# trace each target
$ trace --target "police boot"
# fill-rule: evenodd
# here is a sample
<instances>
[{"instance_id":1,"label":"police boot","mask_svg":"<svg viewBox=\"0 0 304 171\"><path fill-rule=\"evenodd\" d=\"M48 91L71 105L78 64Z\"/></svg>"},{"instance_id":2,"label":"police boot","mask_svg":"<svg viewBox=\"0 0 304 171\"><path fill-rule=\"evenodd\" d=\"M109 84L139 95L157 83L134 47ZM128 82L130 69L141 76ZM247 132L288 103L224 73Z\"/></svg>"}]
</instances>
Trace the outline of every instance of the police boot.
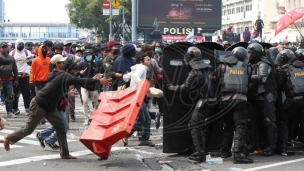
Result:
<instances>
[{"instance_id":1,"label":"police boot","mask_svg":"<svg viewBox=\"0 0 304 171\"><path fill-rule=\"evenodd\" d=\"M242 164L253 163L253 160L246 157L245 153L244 155L245 148L243 144L242 146L242 142L246 140L245 139L241 139L245 137L241 135L237 135L242 133L236 133L234 137L234 164Z\"/></svg>"},{"instance_id":2,"label":"police boot","mask_svg":"<svg viewBox=\"0 0 304 171\"><path fill-rule=\"evenodd\" d=\"M231 130L229 128L227 129L226 130L227 126L224 131L222 136L221 153L221 157L223 158L227 158L232 156L231 148L233 139L234 131L233 127Z\"/></svg>"},{"instance_id":3,"label":"police boot","mask_svg":"<svg viewBox=\"0 0 304 171\"><path fill-rule=\"evenodd\" d=\"M282 156L287 156L287 147L288 135L288 131L287 124L284 122L280 122L278 125L277 133L278 137L277 135L278 143L276 144L278 144L276 149L276 153Z\"/></svg>"},{"instance_id":4,"label":"police boot","mask_svg":"<svg viewBox=\"0 0 304 171\"><path fill-rule=\"evenodd\" d=\"M206 157L204 149L205 139L205 138L202 131L198 129L192 129L191 131L191 135L193 143L195 150L195 152L189 156L189 159L195 162L204 162L206 161Z\"/></svg>"},{"instance_id":5,"label":"police boot","mask_svg":"<svg viewBox=\"0 0 304 171\"><path fill-rule=\"evenodd\" d=\"M265 156L271 156L275 154L276 145L277 139L277 134L276 125L272 122L270 120L270 122L267 128L267 134L268 146L262 150L262 155Z\"/></svg>"},{"instance_id":6,"label":"police boot","mask_svg":"<svg viewBox=\"0 0 304 171\"><path fill-rule=\"evenodd\" d=\"M300 142L304 143L304 122L301 122L300 125L298 137Z\"/></svg>"},{"instance_id":7,"label":"police boot","mask_svg":"<svg viewBox=\"0 0 304 171\"><path fill-rule=\"evenodd\" d=\"M233 160L234 164L246 164L253 163L253 159L247 158L244 153L234 153L234 162Z\"/></svg>"}]
</instances>

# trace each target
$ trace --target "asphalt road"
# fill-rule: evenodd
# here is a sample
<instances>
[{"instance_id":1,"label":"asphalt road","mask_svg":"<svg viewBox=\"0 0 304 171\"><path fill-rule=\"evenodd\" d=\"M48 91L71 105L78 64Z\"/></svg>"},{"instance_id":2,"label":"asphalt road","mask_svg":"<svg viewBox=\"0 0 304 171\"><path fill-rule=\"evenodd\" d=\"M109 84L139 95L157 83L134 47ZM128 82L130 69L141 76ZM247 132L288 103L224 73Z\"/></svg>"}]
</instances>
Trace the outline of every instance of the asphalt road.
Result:
<instances>
[{"instance_id":1,"label":"asphalt road","mask_svg":"<svg viewBox=\"0 0 304 171\"><path fill-rule=\"evenodd\" d=\"M154 147L148 147L138 146L138 137L132 136L129 141L129 145L124 148L122 141L117 142L113 146L108 160L98 160L98 157L90 151L78 140L81 135L81 130L85 127L81 124L85 121L82 116L82 107L79 99L76 100L76 122L71 122L69 131L67 134L69 147L71 154L77 156L78 160L67 160L59 159L59 151L53 150L48 147L41 148L35 137L35 133L45 128L49 125L39 125L33 133L17 143L11 146L11 150L8 152L5 151L1 142L0 145L0 171L4 170L13 171L61 171L65 170L78 171L88 170L93 171L107 170L114 171L137 171L160 170L170 171L173 170L205 170L226 171L231 167L241 168L244 171L263 170L284 171L302 171L304 167L304 146L298 142L296 147L289 149L289 155L286 157L276 155L271 157L264 157L256 155L249 156L254 159L254 163L246 165L234 165L232 158L224 159L223 164L211 165L204 163L195 164L189 161L186 156L179 156L175 154L163 154L161 145ZM10 125L6 126L5 130L0 131L0 140L2 140L4 135L11 132L24 125L27 119L23 107L22 101L19 102L21 113L17 118L6 118ZM152 130L151 140L156 144L162 144L162 126L156 131L154 122L152 121L151 132ZM142 163L136 159L136 154L143 156L146 160ZM5 107L0 105L0 114L6 116ZM169 160L173 163L165 164L159 164L159 160ZM216 151L210 153L212 157L217 157L221 154ZM152 108L151 111L157 111L157 108Z\"/></svg>"}]
</instances>

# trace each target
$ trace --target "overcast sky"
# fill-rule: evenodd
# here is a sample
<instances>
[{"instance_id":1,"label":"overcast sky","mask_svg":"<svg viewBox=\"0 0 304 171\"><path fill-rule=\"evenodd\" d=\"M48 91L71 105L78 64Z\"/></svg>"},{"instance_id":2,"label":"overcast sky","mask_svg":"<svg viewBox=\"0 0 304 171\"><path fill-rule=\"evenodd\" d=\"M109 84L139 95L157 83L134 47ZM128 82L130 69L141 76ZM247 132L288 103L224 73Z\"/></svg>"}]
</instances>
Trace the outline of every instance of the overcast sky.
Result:
<instances>
[{"instance_id":1,"label":"overcast sky","mask_svg":"<svg viewBox=\"0 0 304 171\"><path fill-rule=\"evenodd\" d=\"M5 4L5 8L6 16L5 20L9 20L12 22L50 22L65 23L69 22L69 19L65 8L65 4L69 2L69 0L4 0Z\"/></svg>"}]
</instances>

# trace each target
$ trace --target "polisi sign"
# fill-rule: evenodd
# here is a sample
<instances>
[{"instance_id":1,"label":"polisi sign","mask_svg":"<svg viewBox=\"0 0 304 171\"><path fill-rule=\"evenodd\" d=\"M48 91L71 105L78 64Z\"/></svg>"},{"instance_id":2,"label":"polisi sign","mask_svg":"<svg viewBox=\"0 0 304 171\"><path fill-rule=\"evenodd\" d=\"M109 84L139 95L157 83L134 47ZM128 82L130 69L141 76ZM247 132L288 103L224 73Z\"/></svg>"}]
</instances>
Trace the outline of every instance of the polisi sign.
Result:
<instances>
[{"instance_id":1,"label":"polisi sign","mask_svg":"<svg viewBox=\"0 0 304 171\"><path fill-rule=\"evenodd\" d=\"M174 34L183 35L187 35L193 30L195 29L193 28L172 28L164 27L163 32L163 34Z\"/></svg>"}]
</instances>

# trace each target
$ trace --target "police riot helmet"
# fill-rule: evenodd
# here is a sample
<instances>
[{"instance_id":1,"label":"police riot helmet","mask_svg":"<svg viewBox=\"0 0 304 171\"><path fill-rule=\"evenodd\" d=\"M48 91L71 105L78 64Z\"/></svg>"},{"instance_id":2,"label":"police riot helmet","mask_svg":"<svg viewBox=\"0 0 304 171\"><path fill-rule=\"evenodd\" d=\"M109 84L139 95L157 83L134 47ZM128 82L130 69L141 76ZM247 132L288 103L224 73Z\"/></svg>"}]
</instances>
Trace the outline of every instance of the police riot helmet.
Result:
<instances>
[{"instance_id":1,"label":"police riot helmet","mask_svg":"<svg viewBox=\"0 0 304 171\"><path fill-rule=\"evenodd\" d=\"M292 46L288 47L290 48L286 48L292 50L294 52L296 52L297 48L298 47Z\"/></svg>"},{"instance_id":2,"label":"police riot helmet","mask_svg":"<svg viewBox=\"0 0 304 171\"><path fill-rule=\"evenodd\" d=\"M264 50L262 46L260 44L256 43L252 43L247 47L248 53L252 54L251 55L250 60L254 60L259 58L260 57L264 55Z\"/></svg>"},{"instance_id":3,"label":"police riot helmet","mask_svg":"<svg viewBox=\"0 0 304 171\"><path fill-rule=\"evenodd\" d=\"M295 53L296 58L301 61L304 61L304 49L298 49Z\"/></svg>"},{"instance_id":4,"label":"police riot helmet","mask_svg":"<svg viewBox=\"0 0 304 171\"><path fill-rule=\"evenodd\" d=\"M192 46L187 49L187 53L185 54L184 59L186 64L190 64L189 63L192 59L202 57L200 49L194 46Z\"/></svg>"},{"instance_id":5,"label":"police riot helmet","mask_svg":"<svg viewBox=\"0 0 304 171\"><path fill-rule=\"evenodd\" d=\"M240 61L244 61L243 62L248 60L248 53L246 49L242 47L237 47L233 49L231 55L235 57Z\"/></svg>"},{"instance_id":6,"label":"police riot helmet","mask_svg":"<svg viewBox=\"0 0 304 171\"><path fill-rule=\"evenodd\" d=\"M275 61L277 65L280 65L282 62L286 64L287 63L292 59L296 57L293 51L289 49L285 49L281 51L277 56Z\"/></svg>"}]
</instances>

